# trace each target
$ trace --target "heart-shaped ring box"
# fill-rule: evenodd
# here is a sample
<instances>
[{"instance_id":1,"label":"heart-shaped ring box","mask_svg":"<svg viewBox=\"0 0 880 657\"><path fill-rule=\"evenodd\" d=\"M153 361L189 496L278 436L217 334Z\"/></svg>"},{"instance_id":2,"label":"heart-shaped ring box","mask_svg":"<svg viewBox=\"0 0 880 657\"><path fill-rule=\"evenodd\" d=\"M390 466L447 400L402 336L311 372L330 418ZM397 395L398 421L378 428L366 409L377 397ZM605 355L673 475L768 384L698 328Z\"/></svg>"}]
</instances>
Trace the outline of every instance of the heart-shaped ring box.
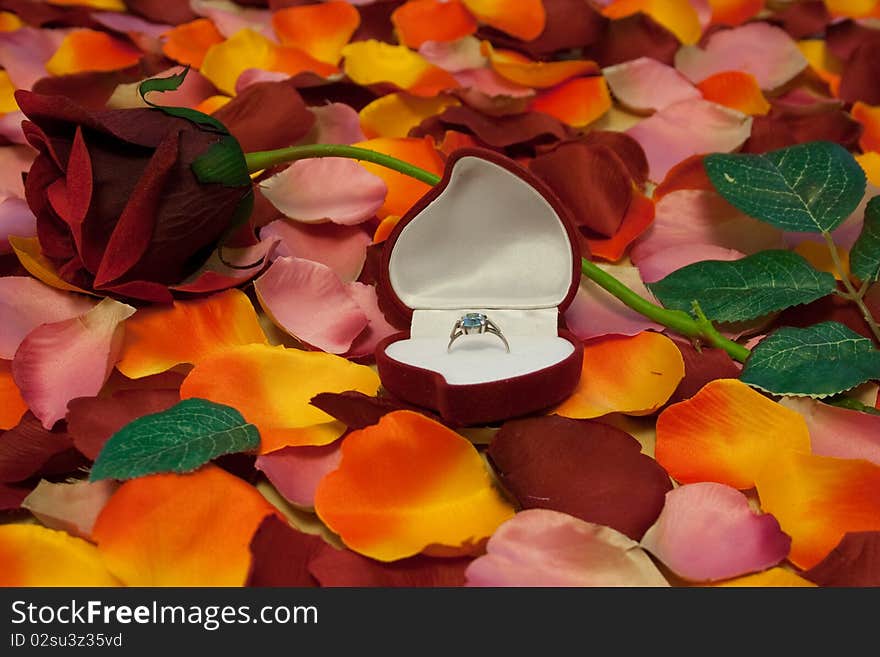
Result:
<instances>
[{"instance_id":1,"label":"heart-shaped ring box","mask_svg":"<svg viewBox=\"0 0 880 657\"><path fill-rule=\"evenodd\" d=\"M462 149L449 158L443 179L402 218L386 242L379 277L383 293L411 323L410 330L391 335L378 345L375 356L383 387L400 400L438 412L445 421L458 426L488 424L550 408L567 398L577 385L582 369L583 345L575 336L559 328L559 318L576 294L580 279L580 256L575 229L565 207L545 185L513 161L486 150ZM500 330L510 344L509 354L501 340L491 333L463 335L447 348L455 322L468 312L483 312Z\"/></svg>"}]
</instances>

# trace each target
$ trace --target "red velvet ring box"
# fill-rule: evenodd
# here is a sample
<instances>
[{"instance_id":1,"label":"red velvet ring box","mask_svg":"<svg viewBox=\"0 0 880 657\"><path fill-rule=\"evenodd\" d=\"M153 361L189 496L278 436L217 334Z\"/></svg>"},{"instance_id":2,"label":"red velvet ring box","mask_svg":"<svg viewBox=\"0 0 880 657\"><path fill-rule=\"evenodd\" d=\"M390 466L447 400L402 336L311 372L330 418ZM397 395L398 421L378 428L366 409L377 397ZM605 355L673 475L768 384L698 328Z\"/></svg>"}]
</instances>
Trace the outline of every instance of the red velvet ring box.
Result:
<instances>
[{"instance_id":1,"label":"red velvet ring box","mask_svg":"<svg viewBox=\"0 0 880 657\"><path fill-rule=\"evenodd\" d=\"M375 355L383 387L400 400L438 412L445 421L458 426L488 424L547 409L568 397L577 385L582 369L583 345L571 333L559 329L559 317L575 296L580 280L580 257L575 229L564 207L547 187L519 165L490 151L464 148L449 158L443 181L427 194L401 219L384 247L379 285L403 315L412 319L410 329L390 336L379 344ZM498 337L490 333L463 335L448 346L455 322L471 311L485 314L509 341L510 353Z\"/></svg>"}]
</instances>

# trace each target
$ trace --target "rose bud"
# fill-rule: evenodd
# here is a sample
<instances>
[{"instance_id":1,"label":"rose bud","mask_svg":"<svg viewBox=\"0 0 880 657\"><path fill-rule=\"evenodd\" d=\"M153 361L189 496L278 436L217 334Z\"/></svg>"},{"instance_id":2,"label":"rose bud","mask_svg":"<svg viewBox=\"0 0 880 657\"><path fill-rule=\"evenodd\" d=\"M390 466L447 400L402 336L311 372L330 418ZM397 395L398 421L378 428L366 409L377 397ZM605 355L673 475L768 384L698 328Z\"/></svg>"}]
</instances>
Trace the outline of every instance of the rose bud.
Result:
<instances>
[{"instance_id":1,"label":"rose bud","mask_svg":"<svg viewBox=\"0 0 880 657\"><path fill-rule=\"evenodd\" d=\"M37 233L43 255L56 265L62 279L79 287L110 296L165 303L173 299L168 287L180 283L199 269L225 236L251 213L253 191L244 156L238 143L220 123L205 115L178 108L140 108L92 112L81 107L68 98L18 91L15 98L28 120L21 125L29 143L39 151L25 181L26 200L37 219Z\"/></svg>"}]
</instances>

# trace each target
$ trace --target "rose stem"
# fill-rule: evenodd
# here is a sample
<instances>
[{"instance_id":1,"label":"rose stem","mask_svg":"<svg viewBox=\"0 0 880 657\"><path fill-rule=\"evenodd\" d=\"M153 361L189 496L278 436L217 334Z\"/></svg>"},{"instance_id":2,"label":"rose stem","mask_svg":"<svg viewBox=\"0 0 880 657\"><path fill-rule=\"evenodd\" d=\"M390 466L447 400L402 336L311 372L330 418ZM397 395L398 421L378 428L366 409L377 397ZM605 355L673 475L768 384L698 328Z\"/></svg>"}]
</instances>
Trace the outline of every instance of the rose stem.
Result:
<instances>
[{"instance_id":1,"label":"rose stem","mask_svg":"<svg viewBox=\"0 0 880 657\"><path fill-rule=\"evenodd\" d=\"M822 233L826 244L829 250L834 268L847 291L843 296L855 304L860 310L865 321L872 333L876 341L880 344L880 328L871 313L864 301L864 295L867 290L867 286L863 285L861 290L856 290L849 278L838 253L836 246L830 233L826 231Z\"/></svg>"},{"instance_id":2,"label":"rose stem","mask_svg":"<svg viewBox=\"0 0 880 657\"><path fill-rule=\"evenodd\" d=\"M638 295L617 279L587 259L582 259L582 273L632 309L653 320L695 341L701 341L724 350L734 359L743 362L749 357L750 351L745 347L722 336L696 305L695 308L696 320L684 311L666 309L651 302ZM253 173L275 166L299 160L326 157L341 157L374 163L388 168L430 185L437 185L442 179L435 174L394 157L363 148L343 145L317 144L318 145L297 146L270 151L249 153L245 155L249 171Z\"/></svg>"}]
</instances>

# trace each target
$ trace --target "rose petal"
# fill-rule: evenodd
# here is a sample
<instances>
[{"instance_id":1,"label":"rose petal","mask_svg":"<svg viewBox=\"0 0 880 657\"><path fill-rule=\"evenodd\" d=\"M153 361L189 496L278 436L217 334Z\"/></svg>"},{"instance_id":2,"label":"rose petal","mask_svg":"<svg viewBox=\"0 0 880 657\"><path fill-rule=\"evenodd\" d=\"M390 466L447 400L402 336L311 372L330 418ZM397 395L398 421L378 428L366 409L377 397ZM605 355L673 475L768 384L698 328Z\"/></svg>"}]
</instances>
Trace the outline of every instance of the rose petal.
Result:
<instances>
[{"instance_id":1,"label":"rose petal","mask_svg":"<svg viewBox=\"0 0 880 657\"><path fill-rule=\"evenodd\" d=\"M341 460L341 440L328 445L316 446L286 447L271 453L257 457L256 468L264 473L271 483L288 502L301 507L313 508L317 486L324 476L337 469Z\"/></svg>"},{"instance_id":2,"label":"rose petal","mask_svg":"<svg viewBox=\"0 0 880 657\"><path fill-rule=\"evenodd\" d=\"M281 172L260 183L263 194L277 209L287 216L303 222L331 222L346 225L353 225L370 219L383 204L389 189L383 180L367 171L355 161L349 159L328 157L295 162ZM342 185L330 185L331 180Z\"/></svg>"},{"instance_id":3,"label":"rose petal","mask_svg":"<svg viewBox=\"0 0 880 657\"><path fill-rule=\"evenodd\" d=\"M583 374L574 393L554 411L558 415L574 418L593 418L616 412L637 415L649 414L664 404L673 393L684 375L684 365L680 352L670 339L658 333L647 331L631 337L610 336L592 341L584 346Z\"/></svg>"},{"instance_id":4,"label":"rose petal","mask_svg":"<svg viewBox=\"0 0 880 657\"><path fill-rule=\"evenodd\" d=\"M360 24L360 14L348 2L334 1L315 5L297 6L279 9L272 14L272 26L282 45L296 47L318 60L336 66L342 55L342 49L350 40Z\"/></svg>"},{"instance_id":5,"label":"rose petal","mask_svg":"<svg viewBox=\"0 0 880 657\"><path fill-rule=\"evenodd\" d=\"M52 529L64 531L74 536L90 540L93 527L98 515L119 485L112 481L104 481L93 483L82 481L70 484L52 483L43 479L22 503L22 507L27 509L44 525Z\"/></svg>"},{"instance_id":6,"label":"rose petal","mask_svg":"<svg viewBox=\"0 0 880 657\"><path fill-rule=\"evenodd\" d=\"M163 53L170 58L180 63L198 68L202 66L205 55L210 47L223 42L224 38L213 22L202 17L194 21L178 25L166 33L162 48Z\"/></svg>"},{"instance_id":7,"label":"rose petal","mask_svg":"<svg viewBox=\"0 0 880 657\"><path fill-rule=\"evenodd\" d=\"M815 455L854 459L864 459L880 465L880 416L828 405L812 399L787 397L780 400L782 405L801 414L806 421L809 431L812 451Z\"/></svg>"},{"instance_id":8,"label":"rose petal","mask_svg":"<svg viewBox=\"0 0 880 657\"><path fill-rule=\"evenodd\" d=\"M722 261L734 261L742 258L746 255L736 250L708 244L691 244L661 249L651 253L647 256L637 257L638 269L645 283L654 283L664 278L673 272L691 264L707 260Z\"/></svg>"},{"instance_id":9,"label":"rose petal","mask_svg":"<svg viewBox=\"0 0 880 657\"><path fill-rule=\"evenodd\" d=\"M534 509L521 512L502 525L491 538L487 546L487 554L474 561L466 570L467 586L500 587L542 587L553 586L610 587L614 586L665 587L668 583L645 552L641 550L636 542L611 528L588 522L554 511Z\"/></svg>"},{"instance_id":10,"label":"rose petal","mask_svg":"<svg viewBox=\"0 0 880 657\"><path fill-rule=\"evenodd\" d=\"M11 429L19 423L23 415L27 412L28 408L12 376L11 362L7 360L0 360L0 430Z\"/></svg>"},{"instance_id":11,"label":"rose petal","mask_svg":"<svg viewBox=\"0 0 880 657\"><path fill-rule=\"evenodd\" d=\"M271 33L270 27L271 15L269 11L253 8L245 8L233 2L221 0L191 0L189 4L194 12L211 20L225 37L230 38L243 29L248 29L267 34Z\"/></svg>"},{"instance_id":12,"label":"rose petal","mask_svg":"<svg viewBox=\"0 0 880 657\"><path fill-rule=\"evenodd\" d=\"M766 90L776 89L790 80L807 66L807 62L791 37L779 28L763 22L755 22L731 29L715 32L708 40L703 49L697 46L685 46L675 56L675 67L692 81L698 83L717 73L733 70L751 74L755 77L760 88Z\"/></svg>"},{"instance_id":13,"label":"rose petal","mask_svg":"<svg viewBox=\"0 0 880 657\"><path fill-rule=\"evenodd\" d=\"M69 30L41 30L28 27L9 32L0 32L0 63L7 72L16 89L31 89L36 82L48 74L45 65L63 41Z\"/></svg>"},{"instance_id":14,"label":"rose petal","mask_svg":"<svg viewBox=\"0 0 880 657\"><path fill-rule=\"evenodd\" d=\"M480 22L525 41L530 41L538 37L544 30L546 23L546 14L541 0L518 0L514 3L503 0L461 0L467 8Z\"/></svg>"},{"instance_id":15,"label":"rose petal","mask_svg":"<svg viewBox=\"0 0 880 657\"><path fill-rule=\"evenodd\" d=\"M7 587L110 587L120 585L104 565L96 547L84 540L73 537L64 532L52 530L36 525L9 524L0 526L0 560L5 566L0 572L0 586Z\"/></svg>"},{"instance_id":16,"label":"rose petal","mask_svg":"<svg viewBox=\"0 0 880 657\"><path fill-rule=\"evenodd\" d=\"M508 105L518 107L515 102L518 99L525 99L532 98L535 94L534 90L528 87L514 83L502 77L491 68L477 68L455 72L455 78L463 91L459 92L460 97L476 110L492 113L496 102L500 102L504 106Z\"/></svg>"},{"instance_id":17,"label":"rose petal","mask_svg":"<svg viewBox=\"0 0 880 657\"><path fill-rule=\"evenodd\" d=\"M584 278L581 282L577 295L565 312L564 316L568 329L583 341L612 334L632 336L647 330L662 331L663 327L630 308L592 281ZM653 297L643 283L638 270L630 265L598 264L600 268L618 279L637 294L648 300L653 301Z\"/></svg>"},{"instance_id":18,"label":"rose petal","mask_svg":"<svg viewBox=\"0 0 880 657\"><path fill-rule=\"evenodd\" d=\"M601 32L601 37L588 51L594 59L604 66L609 66L635 60L641 57L649 57L668 65L672 65L675 54L682 47L677 37L646 14L640 12L633 15L611 21Z\"/></svg>"},{"instance_id":19,"label":"rose petal","mask_svg":"<svg viewBox=\"0 0 880 657\"><path fill-rule=\"evenodd\" d=\"M141 51L123 40L115 38L106 33L88 29L72 30L44 66L49 74L57 76L94 71L114 71L124 69L137 64L144 55Z\"/></svg>"},{"instance_id":20,"label":"rose petal","mask_svg":"<svg viewBox=\"0 0 880 657\"><path fill-rule=\"evenodd\" d=\"M644 13L673 34L684 44L692 44L699 40L702 33L700 18L693 3L689 0L617 0L603 9L603 14L609 18L620 19L638 12Z\"/></svg>"},{"instance_id":21,"label":"rose petal","mask_svg":"<svg viewBox=\"0 0 880 657\"><path fill-rule=\"evenodd\" d=\"M356 390L374 396L379 386L378 376L369 368L330 354L254 344L225 350L202 360L187 377L180 388L181 399L198 397L234 407L250 422L258 426L261 437L260 453L264 454L288 446L329 444L341 436L345 428L339 423L333 422L330 416L308 403L317 393Z\"/></svg>"},{"instance_id":22,"label":"rose petal","mask_svg":"<svg viewBox=\"0 0 880 657\"><path fill-rule=\"evenodd\" d=\"M420 410L389 397L373 397L354 391L347 391L340 393L320 393L313 398L310 403L341 422L350 429L362 429L376 424L387 414L395 411L406 410ZM440 421L438 416L422 411L428 417Z\"/></svg>"},{"instance_id":23,"label":"rose petal","mask_svg":"<svg viewBox=\"0 0 880 657\"><path fill-rule=\"evenodd\" d=\"M29 146L7 146L0 148L0 197L9 197L24 198L25 194L21 175L29 170L37 153ZM12 234L4 234L3 236L6 240Z\"/></svg>"},{"instance_id":24,"label":"rose petal","mask_svg":"<svg viewBox=\"0 0 880 657\"><path fill-rule=\"evenodd\" d=\"M123 335L122 322L136 312L134 308L111 299L106 299L81 316L40 326L29 333L17 350L12 367L14 379L29 407L48 430L66 415L68 402L75 397L97 395L109 376L121 348Z\"/></svg>"},{"instance_id":25,"label":"rose petal","mask_svg":"<svg viewBox=\"0 0 880 657\"><path fill-rule=\"evenodd\" d=\"M747 498L737 490L721 484L707 482L685 485L666 493L666 504L656 522L644 535L640 544L679 576L687 580L700 582L727 579L763 570L780 563L788 554L792 540L781 530L774 516L752 512Z\"/></svg>"},{"instance_id":26,"label":"rose petal","mask_svg":"<svg viewBox=\"0 0 880 657\"><path fill-rule=\"evenodd\" d=\"M397 46L374 40L367 40L352 43L344 47L342 52L345 58L344 70L347 76L357 84L365 86L380 84L391 84L414 95L430 97L443 91L456 88L458 84L450 73L431 64L420 55L404 46Z\"/></svg>"},{"instance_id":27,"label":"rose petal","mask_svg":"<svg viewBox=\"0 0 880 657\"><path fill-rule=\"evenodd\" d=\"M541 94L532 101L530 109L548 114L557 118L569 125L575 127L583 127L595 121L604 115L611 107L611 99L605 79L601 76L593 76L571 80Z\"/></svg>"},{"instance_id":28,"label":"rose petal","mask_svg":"<svg viewBox=\"0 0 880 657\"><path fill-rule=\"evenodd\" d=\"M752 488L765 465L774 463L780 453L788 449L810 453L808 426L800 415L771 400L736 379L721 379L709 383L691 399L668 407L659 415L657 425L656 459L680 483L710 481L725 484L743 490Z\"/></svg>"},{"instance_id":29,"label":"rose petal","mask_svg":"<svg viewBox=\"0 0 880 657\"><path fill-rule=\"evenodd\" d=\"M137 379L166 371L180 364L194 364L216 352L231 346L268 342L260 326L253 305L244 293L238 290L229 290L205 298L189 301L177 301L171 306L160 306L142 309L126 322L125 338L117 369L130 379Z\"/></svg>"},{"instance_id":30,"label":"rose petal","mask_svg":"<svg viewBox=\"0 0 880 657\"><path fill-rule=\"evenodd\" d=\"M349 145L366 139L361 128L359 115L354 109L344 103L331 103L326 105L309 108L316 118L312 133L313 137L307 140L316 143L328 143Z\"/></svg>"},{"instance_id":31,"label":"rose petal","mask_svg":"<svg viewBox=\"0 0 880 657\"><path fill-rule=\"evenodd\" d=\"M620 429L602 423L551 416L507 422L491 441L488 454L504 486L524 508L545 508L567 513L583 520L608 526L638 540L657 518L664 504L664 496L672 487L669 478L653 459L642 454L639 442Z\"/></svg>"},{"instance_id":32,"label":"rose petal","mask_svg":"<svg viewBox=\"0 0 880 657\"><path fill-rule=\"evenodd\" d=\"M807 569L814 567L830 554L848 532L880 531L880 498L875 492L880 489L880 467L867 461L823 457L790 450L782 452L777 451L772 461L758 473L755 483L763 510L777 517L783 530L792 537L790 561L800 568Z\"/></svg>"},{"instance_id":33,"label":"rose petal","mask_svg":"<svg viewBox=\"0 0 880 657\"><path fill-rule=\"evenodd\" d=\"M423 120L441 113L448 107L461 105L454 97L442 95L435 98L421 98L402 93L392 93L379 98L362 109L360 113L361 125L370 138L378 137L405 138L411 129L419 125Z\"/></svg>"},{"instance_id":34,"label":"rose petal","mask_svg":"<svg viewBox=\"0 0 880 657\"><path fill-rule=\"evenodd\" d=\"M278 240L273 237L268 237L255 245L242 248L232 248L224 247L222 261L219 248L215 250L203 266L185 281L169 288L179 292L201 294L220 292L244 283L260 273L267 265Z\"/></svg>"},{"instance_id":35,"label":"rose petal","mask_svg":"<svg viewBox=\"0 0 880 657\"><path fill-rule=\"evenodd\" d=\"M287 257L300 258L323 264L332 269L343 282L355 281L362 271L366 258L366 249L370 242L369 235L356 226L344 226L330 223L313 225L284 220L276 220L262 228L260 234L265 239L276 238L280 239L276 253L277 257Z\"/></svg>"},{"instance_id":36,"label":"rose petal","mask_svg":"<svg viewBox=\"0 0 880 657\"><path fill-rule=\"evenodd\" d=\"M661 181L673 166L692 155L711 152L729 152L741 146L750 135L752 119L744 114L701 99L678 102L667 107L628 129L626 133L637 140L645 151L650 167L651 180Z\"/></svg>"},{"instance_id":37,"label":"rose petal","mask_svg":"<svg viewBox=\"0 0 880 657\"><path fill-rule=\"evenodd\" d=\"M680 336L671 336L681 353L685 364L685 375L675 392L670 398L668 403L673 404L692 398L708 383L715 380L737 378L740 374L742 366L734 360L722 349L701 347L698 351L691 342Z\"/></svg>"},{"instance_id":38,"label":"rose petal","mask_svg":"<svg viewBox=\"0 0 880 657\"><path fill-rule=\"evenodd\" d=\"M861 137L859 143L863 151L876 151L880 152L880 106L873 107L861 102L856 102L852 108L852 116L863 125L863 132Z\"/></svg>"},{"instance_id":39,"label":"rose petal","mask_svg":"<svg viewBox=\"0 0 880 657\"><path fill-rule=\"evenodd\" d=\"M521 86L542 89L554 87L563 83L570 79L583 75L590 75L598 73L599 69L595 62L584 60L568 60L548 62L534 61L514 51L499 51L493 50L489 42L483 42L483 51L489 58L492 69L505 80Z\"/></svg>"},{"instance_id":40,"label":"rose petal","mask_svg":"<svg viewBox=\"0 0 880 657\"><path fill-rule=\"evenodd\" d=\"M774 567L763 572L745 576L716 584L713 586L722 587L746 587L750 588L765 587L814 587L814 584L796 574L790 570L782 567Z\"/></svg>"},{"instance_id":41,"label":"rose petal","mask_svg":"<svg viewBox=\"0 0 880 657\"><path fill-rule=\"evenodd\" d=\"M417 554L432 546L467 552L486 538L505 520L513 515L513 510L493 487L482 459L469 441L433 420L409 411L398 411L384 416L377 425L353 432L343 442L341 467L321 480L314 502L319 516L352 550L381 561L392 561ZM376 472L383 472L381 479L374 476ZM450 513L457 519L449 523Z\"/></svg>"},{"instance_id":42,"label":"rose petal","mask_svg":"<svg viewBox=\"0 0 880 657\"><path fill-rule=\"evenodd\" d=\"M169 474L151 475L126 482L116 491L99 516L92 532L102 558L110 571L128 586L242 586L250 568L251 556L248 545L254 533L266 516L277 513L256 489L216 466L209 465L187 475Z\"/></svg>"},{"instance_id":43,"label":"rose petal","mask_svg":"<svg viewBox=\"0 0 880 657\"><path fill-rule=\"evenodd\" d=\"M662 109L681 101L700 98L701 94L687 78L673 68L665 65L652 58L643 57L603 69L603 74L613 95L629 109L639 112L648 112Z\"/></svg>"},{"instance_id":44,"label":"rose petal","mask_svg":"<svg viewBox=\"0 0 880 657\"><path fill-rule=\"evenodd\" d=\"M9 235L8 240L22 266L31 274L50 287L62 290L95 296L93 292L88 292L69 283L60 278L57 270L50 260L41 253L39 241L37 237L22 238Z\"/></svg>"},{"instance_id":45,"label":"rose petal","mask_svg":"<svg viewBox=\"0 0 880 657\"><path fill-rule=\"evenodd\" d=\"M255 281L254 285L260 304L272 321L286 332L306 344L330 353L343 354L350 349L353 341L367 326L368 320L348 289L330 268L315 262L296 258L278 258L264 275Z\"/></svg>"},{"instance_id":46,"label":"rose petal","mask_svg":"<svg viewBox=\"0 0 880 657\"><path fill-rule=\"evenodd\" d=\"M354 340L346 356L355 359L373 356L380 342L394 333L398 332L398 328L388 322L384 314L379 307L377 289L373 286L355 282L348 285L347 290L367 318L367 326Z\"/></svg>"},{"instance_id":47,"label":"rose petal","mask_svg":"<svg viewBox=\"0 0 880 657\"><path fill-rule=\"evenodd\" d=\"M765 0L709 0L709 4L712 10L711 24L716 25L724 25L737 26L747 21L753 17L763 9L765 4Z\"/></svg>"},{"instance_id":48,"label":"rose petal","mask_svg":"<svg viewBox=\"0 0 880 657\"><path fill-rule=\"evenodd\" d=\"M170 408L180 401L178 389L160 389L144 389L120 390L107 397L86 397L73 399L68 405L67 421L69 433L76 448L90 459L95 460L108 439L118 431L131 422L141 417L161 412Z\"/></svg>"},{"instance_id":49,"label":"rose petal","mask_svg":"<svg viewBox=\"0 0 880 657\"><path fill-rule=\"evenodd\" d=\"M705 99L749 115L764 115L772 108L762 93L753 75L740 71L727 71L725 72L717 73L701 81L697 86Z\"/></svg>"},{"instance_id":50,"label":"rose petal","mask_svg":"<svg viewBox=\"0 0 880 657\"><path fill-rule=\"evenodd\" d=\"M804 574L806 578L820 586L829 587L880 587L880 532L857 532L847 533L841 541L825 559Z\"/></svg>"},{"instance_id":51,"label":"rose petal","mask_svg":"<svg viewBox=\"0 0 880 657\"><path fill-rule=\"evenodd\" d=\"M622 259L630 245L648 230L653 223L655 212L655 206L653 201L642 193L635 190L630 204L617 231L613 236L606 238L585 237L585 241L592 256L612 262L616 262Z\"/></svg>"},{"instance_id":52,"label":"rose petal","mask_svg":"<svg viewBox=\"0 0 880 657\"><path fill-rule=\"evenodd\" d=\"M313 556L320 552L325 543L321 538L298 531L274 514L264 518L250 542L251 566L246 585L250 587L312 587L317 585L315 578L308 572L308 565Z\"/></svg>"},{"instance_id":53,"label":"rose petal","mask_svg":"<svg viewBox=\"0 0 880 657\"><path fill-rule=\"evenodd\" d=\"M17 425L0 436L0 482L11 483L23 481L37 475L45 476L71 473L86 462L74 448L71 437L64 430L47 431L32 413L26 413Z\"/></svg>"},{"instance_id":54,"label":"rose petal","mask_svg":"<svg viewBox=\"0 0 880 657\"><path fill-rule=\"evenodd\" d=\"M403 43L410 48L417 49L426 42L447 42L454 41L473 34L477 28L477 21L459 1L441 2L434 0L410 0L395 10L391 17L392 22Z\"/></svg>"},{"instance_id":55,"label":"rose petal","mask_svg":"<svg viewBox=\"0 0 880 657\"><path fill-rule=\"evenodd\" d=\"M450 558L434 558L423 555L418 555L389 563L379 562L348 550L340 550L326 544L309 560L308 569L322 587L459 587L465 584L465 570L472 560L466 557Z\"/></svg>"},{"instance_id":56,"label":"rose petal","mask_svg":"<svg viewBox=\"0 0 880 657\"><path fill-rule=\"evenodd\" d=\"M478 39L471 37L466 37L455 41L449 42L427 41L419 47L419 53L432 64L452 73L457 73L468 70L485 68L489 59L483 54L481 43Z\"/></svg>"},{"instance_id":57,"label":"rose petal","mask_svg":"<svg viewBox=\"0 0 880 657\"><path fill-rule=\"evenodd\" d=\"M19 510L21 503L30 492L29 487L24 487L12 486L5 484L0 484L0 514L7 512L15 512Z\"/></svg>"}]
</instances>

